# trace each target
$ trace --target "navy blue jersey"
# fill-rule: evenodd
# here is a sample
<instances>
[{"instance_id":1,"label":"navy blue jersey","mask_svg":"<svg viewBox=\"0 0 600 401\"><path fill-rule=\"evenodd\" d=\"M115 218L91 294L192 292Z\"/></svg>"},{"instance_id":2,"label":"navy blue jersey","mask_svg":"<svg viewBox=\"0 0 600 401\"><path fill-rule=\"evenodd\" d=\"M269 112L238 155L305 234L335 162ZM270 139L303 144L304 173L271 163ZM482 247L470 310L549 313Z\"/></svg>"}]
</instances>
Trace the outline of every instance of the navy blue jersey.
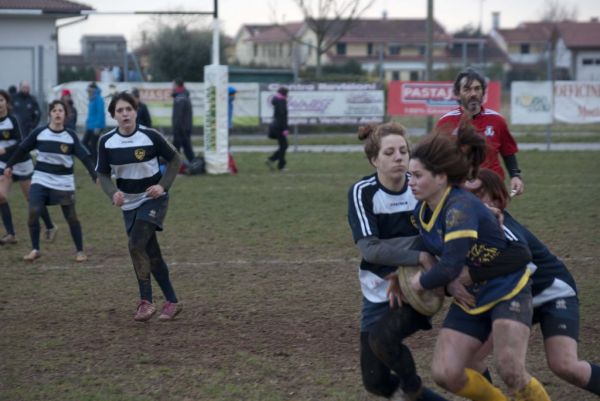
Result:
<instances>
[{"instance_id":1,"label":"navy blue jersey","mask_svg":"<svg viewBox=\"0 0 600 401\"><path fill-rule=\"evenodd\" d=\"M137 126L135 132L127 136L120 134L117 127L101 137L98 146L98 162L96 168L97 172L106 175L113 173L116 177L116 187L126 196L121 210L133 210L149 199L145 192L148 187L158 184L162 176L159 167L159 156L168 161L172 160L176 154L175 150L158 131L145 127Z\"/></svg>"},{"instance_id":2,"label":"navy blue jersey","mask_svg":"<svg viewBox=\"0 0 600 401\"><path fill-rule=\"evenodd\" d=\"M534 306L538 306L546 302L557 299L576 295L577 291L575 281L570 273L564 263L553 254L549 250L537 237L515 219L506 211L504 211L504 227L507 238L511 240L517 240L527 245L532 253L532 262L535 266L535 270L532 276L532 293Z\"/></svg>"},{"instance_id":3,"label":"navy blue jersey","mask_svg":"<svg viewBox=\"0 0 600 401\"><path fill-rule=\"evenodd\" d=\"M90 155L86 149L80 142L75 132L68 129L64 129L60 131L54 131L48 126L35 129L21 143L18 150L20 154L27 154L34 149L38 151L32 180L32 184L39 184L45 187L62 191L75 191L74 168L74 161L73 156L78 157L84 164L90 173L91 177L95 179L95 173L89 159Z\"/></svg>"},{"instance_id":4,"label":"navy blue jersey","mask_svg":"<svg viewBox=\"0 0 600 401\"><path fill-rule=\"evenodd\" d=\"M22 139L21 132L16 118L12 115L8 115L0 119L0 148L4 148L5 152L4 154L0 155L0 173L5 168L7 163L17 149ZM12 167L14 175L27 176L33 172L33 164L29 153L25 153Z\"/></svg>"},{"instance_id":5,"label":"navy blue jersey","mask_svg":"<svg viewBox=\"0 0 600 401\"><path fill-rule=\"evenodd\" d=\"M429 289L445 286L459 275L464 265L480 269L482 264L493 264L493 260L507 247L507 240L494 215L480 200L468 191L450 186L435 210L429 209L426 203L420 201L415 210L416 221L426 249L431 253L439 257L439 261L427 272L422 275L421 284L424 288ZM460 305L467 313L478 314L487 311L500 301L511 298L527 285L530 273L524 266L516 272L481 283L477 283L468 288L476 297L476 306L472 310Z\"/></svg>"}]
</instances>

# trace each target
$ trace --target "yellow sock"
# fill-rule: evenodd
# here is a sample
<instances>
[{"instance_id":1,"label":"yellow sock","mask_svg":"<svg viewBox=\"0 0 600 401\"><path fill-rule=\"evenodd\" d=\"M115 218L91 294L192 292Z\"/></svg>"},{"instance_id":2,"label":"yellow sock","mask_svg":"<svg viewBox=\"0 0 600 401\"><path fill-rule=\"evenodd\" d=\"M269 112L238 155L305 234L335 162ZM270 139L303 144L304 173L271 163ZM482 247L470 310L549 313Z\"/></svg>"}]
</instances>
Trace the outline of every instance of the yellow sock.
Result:
<instances>
[{"instance_id":1,"label":"yellow sock","mask_svg":"<svg viewBox=\"0 0 600 401\"><path fill-rule=\"evenodd\" d=\"M517 392L514 399L516 401L551 401L549 396L545 390L543 386L536 378L532 377L528 384L522 389Z\"/></svg>"},{"instance_id":2,"label":"yellow sock","mask_svg":"<svg viewBox=\"0 0 600 401\"><path fill-rule=\"evenodd\" d=\"M494 386L481 374L474 370L466 368L465 373L467 376L467 381L464 387L456 393L458 395L474 401L509 401L508 397L503 394L500 389Z\"/></svg>"}]
</instances>

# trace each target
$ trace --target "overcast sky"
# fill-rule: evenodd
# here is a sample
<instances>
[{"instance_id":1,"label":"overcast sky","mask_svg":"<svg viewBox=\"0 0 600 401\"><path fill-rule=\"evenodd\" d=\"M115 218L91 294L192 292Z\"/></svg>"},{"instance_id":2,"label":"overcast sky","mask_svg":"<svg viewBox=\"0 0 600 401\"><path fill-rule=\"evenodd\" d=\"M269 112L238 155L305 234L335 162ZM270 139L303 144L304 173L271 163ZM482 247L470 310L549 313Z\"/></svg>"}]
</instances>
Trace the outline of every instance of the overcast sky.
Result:
<instances>
[{"instance_id":1,"label":"overcast sky","mask_svg":"<svg viewBox=\"0 0 600 401\"><path fill-rule=\"evenodd\" d=\"M523 21L533 21L538 20L546 5L548 0L436 0L434 4L434 16L450 33L468 24L477 27L481 21L484 31L489 31L491 24L491 13L498 10L501 14L501 27L511 28ZM233 37L241 25L255 23L289 22L301 20L301 14L293 0L219 0L219 17L224 32ZM59 45L61 53L80 53L80 36L87 34L121 34L125 36L130 50L139 43L141 37L139 33L143 28L151 31L154 24L149 16L105 16L100 15L89 17L86 21L59 29ZM176 10L212 12L213 0L125 0L79 0L80 3L88 4L98 11L161 11ZM427 0L375 0L374 4L363 16L378 19L386 9L388 18L426 18ZM569 9L576 8L579 21L587 21L592 17L600 17L600 0L560 0ZM210 18L200 17L209 24Z\"/></svg>"}]
</instances>

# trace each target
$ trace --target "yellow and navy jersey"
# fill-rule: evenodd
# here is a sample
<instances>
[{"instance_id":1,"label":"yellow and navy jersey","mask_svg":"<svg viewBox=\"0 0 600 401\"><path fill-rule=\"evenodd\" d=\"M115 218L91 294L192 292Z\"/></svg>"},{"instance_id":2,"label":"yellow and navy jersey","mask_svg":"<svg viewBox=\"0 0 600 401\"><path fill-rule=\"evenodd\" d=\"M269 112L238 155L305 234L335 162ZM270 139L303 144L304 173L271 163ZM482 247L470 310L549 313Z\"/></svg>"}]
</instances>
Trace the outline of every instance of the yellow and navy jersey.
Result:
<instances>
[{"instance_id":1,"label":"yellow and navy jersey","mask_svg":"<svg viewBox=\"0 0 600 401\"><path fill-rule=\"evenodd\" d=\"M417 202L407 184L398 192L390 191L381 184L375 173L360 180L351 187L348 193L348 220L355 243L364 238L375 237L383 240L387 239L403 237L407 239L407 246L418 238L418 232L412 220L412 214ZM398 266L387 266L370 263L362 258L360 266L361 270L371 271L382 278L396 270Z\"/></svg>"},{"instance_id":2,"label":"yellow and navy jersey","mask_svg":"<svg viewBox=\"0 0 600 401\"><path fill-rule=\"evenodd\" d=\"M159 167L159 156L170 162L176 156L176 151L159 132L153 129L138 125L133 133L127 136L120 134L118 127L101 136L98 147L98 157L96 171L101 174L107 175L114 174L116 178L116 186L125 196L125 201L121 210L133 210L150 199L145 192L148 187L158 184L162 176Z\"/></svg>"},{"instance_id":3,"label":"yellow and navy jersey","mask_svg":"<svg viewBox=\"0 0 600 401\"><path fill-rule=\"evenodd\" d=\"M427 272L422 275L420 282L423 288L430 289L445 286L457 277L465 265L483 269L482 264L491 265L496 257L507 247L507 240L497 220L490 210L475 196L466 190L449 186L436 209L431 211L425 202L419 202L415 210L415 218L426 249L439 258L438 262ZM462 307L467 313L478 314L487 311L500 301L511 298L527 285L529 278L529 271L524 266L516 272L476 284L468 288L476 297L476 306L471 309Z\"/></svg>"},{"instance_id":4,"label":"yellow and navy jersey","mask_svg":"<svg viewBox=\"0 0 600 401\"><path fill-rule=\"evenodd\" d=\"M87 169L91 177L95 180L96 176L88 151L81 143L75 132L69 129L63 129L57 132L47 126L35 129L22 141L13 157L19 157L23 154L28 154L31 150L36 150L37 154L34 171L31 183L41 185L45 187L61 191L75 191L74 168L74 156L79 158Z\"/></svg>"},{"instance_id":5,"label":"yellow and navy jersey","mask_svg":"<svg viewBox=\"0 0 600 401\"><path fill-rule=\"evenodd\" d=\"M2 148L6 151L0 157L0 174L6 168L6 164L17 149L22 140L22 137L17 120L14 116L8 115L0 119L0 148ZM33 171L33 164L29 153L25 153L12 167L13 173L17 175L25 176L30 175Z\"/></svg>"},{"instance_id":6,"label":"yellow and navy jersey","mask_svg":"<svg viewBox=\"0 0 600 401\"><path fill-rule=\"evenodd\" d=\"M577 291L576 284L574 279L563 262L546 247L538 238L506 211L504 211L504 220L503 224L506 237L510 240L522 242L530 249L532 256L532 263L536 267L531 277L532 281L533 306L536 307L550 301L577 295Z\"/></svg>"}]
</instances>

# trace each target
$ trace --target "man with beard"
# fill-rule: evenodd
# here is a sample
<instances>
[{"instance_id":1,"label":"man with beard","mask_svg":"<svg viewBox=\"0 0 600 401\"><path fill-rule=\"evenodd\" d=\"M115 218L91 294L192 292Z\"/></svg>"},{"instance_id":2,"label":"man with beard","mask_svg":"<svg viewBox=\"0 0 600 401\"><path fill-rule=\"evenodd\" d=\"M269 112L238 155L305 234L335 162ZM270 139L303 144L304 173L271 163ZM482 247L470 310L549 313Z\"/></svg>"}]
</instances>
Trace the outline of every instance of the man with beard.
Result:
<instances>
[{"instance_id":1,"label":"man with beard","mask_svg":"<svg viewBox=\"0 0 600 401\"><path fill-rule=\"evenodd\" d=\"M436 126L440 132L455 134L462 114L469 113L472 124L480 135L484 136L488 148L485 161L480 167L491 169L504 179L504 171L498 159L501 155L510 177L510 186L511 196L523 194L524 186L516 156L518 149L516 142L509 130L506 122L502 115L495 111L482 106L487 86L486 79L474 69L466 69L458 74L453 87L454 94L458 99L459 107L441 117Z\"/></svg>"},{"instance_id":2,"label":"man with beard","mask_svg":"<svg viewBox=\"0 0 600 401\"><path fill-rule=\"evenodd\" d=\"M36 98L30 94L30 85L28 81L21 81L19 85L19 91L12 100L13 112L17 117L23 138L27 136L39 123L41 115L40 109Z\"/></svg>"}]
</instances>

